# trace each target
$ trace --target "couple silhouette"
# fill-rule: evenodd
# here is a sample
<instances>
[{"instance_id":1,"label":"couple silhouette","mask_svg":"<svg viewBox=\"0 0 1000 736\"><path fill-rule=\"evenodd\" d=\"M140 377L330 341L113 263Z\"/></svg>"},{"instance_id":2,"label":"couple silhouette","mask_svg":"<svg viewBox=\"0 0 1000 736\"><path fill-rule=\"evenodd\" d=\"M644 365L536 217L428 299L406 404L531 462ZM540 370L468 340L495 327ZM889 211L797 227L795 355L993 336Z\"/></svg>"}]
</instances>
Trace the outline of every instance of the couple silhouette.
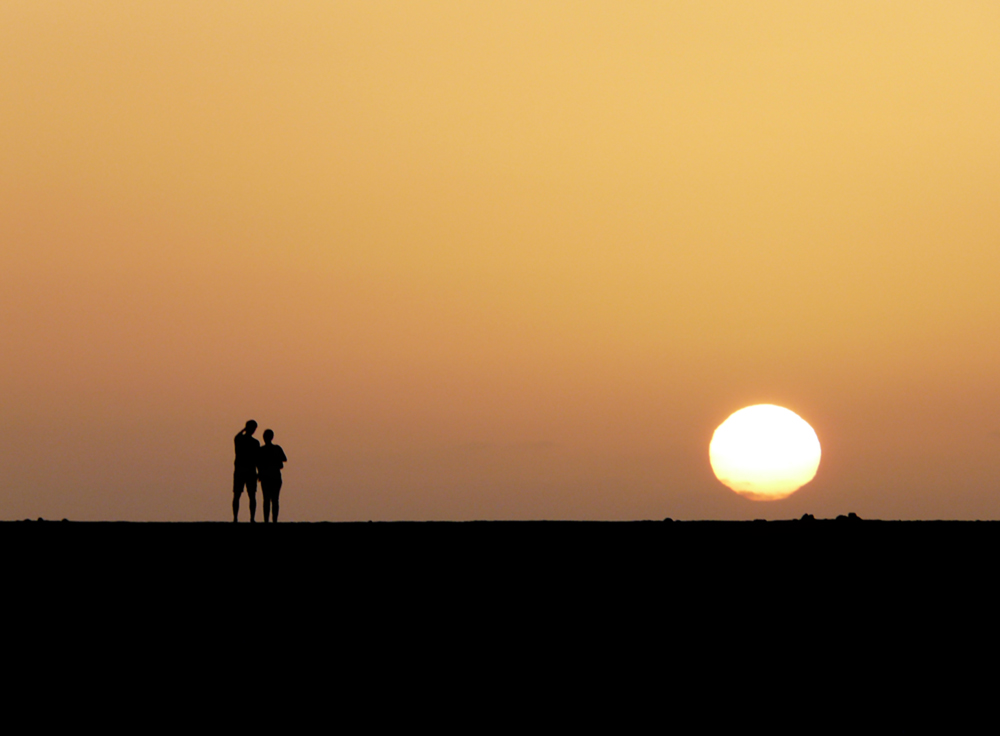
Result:
<instances>
[{"instance_id":1,"label":"couple silhouette","mask_svg":"<svg viewBox=\"0 0 1000 736\"><path fill-rule=\"evenodd\" d=\"M248 497L251 523L255 522L257 481L259 477L263 498L265 523L270 520L277 523L279 510L279 495L282 484L281 469L287 458L281 447L272 443L274 433L270 428L263 432L264 445L262 447L253 436L258 426L254 420L249 420L244 428L234 437L235 449L235 462L233 494L233 523L238 521L240 498L245 487Z\"/></svg>"}]
</instances>

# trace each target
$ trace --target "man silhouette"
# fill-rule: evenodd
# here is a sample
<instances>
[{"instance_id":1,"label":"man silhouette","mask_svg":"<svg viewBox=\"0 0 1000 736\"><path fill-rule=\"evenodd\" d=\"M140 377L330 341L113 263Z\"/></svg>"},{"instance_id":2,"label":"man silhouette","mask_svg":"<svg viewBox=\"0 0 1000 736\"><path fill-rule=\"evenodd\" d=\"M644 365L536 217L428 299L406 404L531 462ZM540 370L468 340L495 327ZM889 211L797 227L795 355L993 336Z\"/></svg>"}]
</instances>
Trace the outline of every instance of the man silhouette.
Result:
<instances>
[{"instance_id":1,"label":"man silhouette","mask_svg":"<svg viewBox=\"0 0 1000 736\"><path fill-rule=\"evenodd\" d=\"M279 495L282 484L281 468L287 459L281 447L272 443L274 433L270 428L263 433L264 444L259 450L257 463L263 499L264 513L264 523L268 522L270 513L273 522L277 522L279 510Z\"/></svg>"},{"instance_id":2,"label":"man silhouette","mask_svg":"<svg viewBox=\"0 0 1000 736\"><path fill-rule=\"evenodd\" d=\"M250 515L250 522L255 523L257 479L257 464L260 447L259 442L252 436L258 425L254 420L249 420L244 428L234 437L235 451L235 459L233 495L233 523L238 521L239 504L240 498L245 487L248 495Z\"/></svg>"}]
</instances>

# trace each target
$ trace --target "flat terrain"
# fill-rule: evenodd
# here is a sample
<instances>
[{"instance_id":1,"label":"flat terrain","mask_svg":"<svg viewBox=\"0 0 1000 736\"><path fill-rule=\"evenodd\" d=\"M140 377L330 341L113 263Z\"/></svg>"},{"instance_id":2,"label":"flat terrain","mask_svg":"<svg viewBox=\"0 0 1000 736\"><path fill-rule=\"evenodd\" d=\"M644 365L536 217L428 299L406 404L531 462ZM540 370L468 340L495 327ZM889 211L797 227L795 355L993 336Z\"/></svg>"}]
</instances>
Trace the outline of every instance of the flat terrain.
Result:
<instances>
[{"instance_id":1,"label":"flat terrain","mask_svg":"<svg viewBox=\"0 0 1000 736\"><path fill-rule=\"evenodd\" d=\"M647 689L642 702L654 703L679 683L700 693L711 684L736 693L752 682L758 697L790 688L878 692L889 665L898 674L919 673L933 661L950 661L949 671L972 671L993 631L995 570L1000 550L1000 522L884 522L841 519L824 521L571 523L565 522L187 524L30 521L0 523L5 631L24 682L62 682L60 687L107 692L102 680L93 680L94 663L115 668L118 686L156 698L148 682L214 697L221 687L231 702L252 703L260 682L282 680L323 691L310 702L322 704L332 691L344 707L343 693L423 692L434 703L455 689L481 697L527 689L544 697L562 682Z\"/></svg>"},{"instance_id":2,"label":"flat terrain","mask_svg":"<svg viewBox=\"0 0 1000 736\"><path fill-rule=\"evenodd\" d=\"M764 585L808 589L830 586L865 586L877 590L895 586L946 586L957 580L993 575L1000 548L1000 522L924 522L864 521L842 517L837 520L802 520L762 522L486 522L290 523L272 524L27 521L0 523L0 552L8 563L8 581L25 586L74 586L85 580L94 586L215 591L233 586L254 586L298 595L304 589L333 585L346 592L423 587L448 592L489 587L520 593L586 588L636 590L726 585L735 590Z\"/></svg>"}]
</instances>

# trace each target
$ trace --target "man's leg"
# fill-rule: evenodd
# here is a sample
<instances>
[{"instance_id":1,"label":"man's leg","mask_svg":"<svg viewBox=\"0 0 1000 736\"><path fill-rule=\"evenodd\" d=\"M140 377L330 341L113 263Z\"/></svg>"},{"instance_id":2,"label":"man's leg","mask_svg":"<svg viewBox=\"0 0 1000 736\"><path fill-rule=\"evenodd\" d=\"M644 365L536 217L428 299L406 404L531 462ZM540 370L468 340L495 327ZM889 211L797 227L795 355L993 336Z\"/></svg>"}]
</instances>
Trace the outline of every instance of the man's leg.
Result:
<instances>
[{"instance_id":1,"label":"man's leg","mask_svg":"<svg viewBox=\"0 0 1000 736\"><path fill-rule=\"evenodd\" d=\"M257 478L255 474L247 479L247 483L246 484L248 496L250 513L250 521L251 523L255 522L256 504Z\"/></svg>"},{"instance_id":2,"label":"man's leg","mask_svg":"<svg viewBox=\"0 0 1000 736\"><path fill-rule=\"evenodd\" d=\"M240 496L242 493L244 481L241 475L237 471L234 475L233 498L233 502L232 506L233 510L233 521L234 523L238 521L239 504Z\"/></svg>"},{"instance_id":3,"label":"man's leg","mask_svg":"<svg viewBox=\"0 0 1000 736\"><path fill-rule=\"evenodd\" d=\"M282 481L278 479L271 492L272 497L271 501L272 505L272 519L275 523L278 521L279 505L279 497Z\"/></svg>"}]
</instances>

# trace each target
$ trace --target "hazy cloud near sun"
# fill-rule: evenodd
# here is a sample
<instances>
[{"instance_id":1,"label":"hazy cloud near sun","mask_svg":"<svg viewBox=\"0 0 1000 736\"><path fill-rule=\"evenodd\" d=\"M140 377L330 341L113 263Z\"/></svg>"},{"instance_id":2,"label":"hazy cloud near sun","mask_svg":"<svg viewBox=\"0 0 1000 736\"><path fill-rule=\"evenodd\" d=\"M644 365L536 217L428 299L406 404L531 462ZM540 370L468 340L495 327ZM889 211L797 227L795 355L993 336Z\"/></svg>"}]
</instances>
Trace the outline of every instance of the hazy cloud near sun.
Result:
<instances>
[{"instance_id":1,"label":"hazy cloud near sun","mask_svg":"<svg viewBox=\"0 0 1000 736\"><path fill-rule=\"evenodd\" d=\"M471 442L442 448L443 453L468 454L493 453L503 453L510 454L543 452L555 449L559 446L553 441L539 440L507 443L479 442Z\"/></svg>"}]
</instances>

